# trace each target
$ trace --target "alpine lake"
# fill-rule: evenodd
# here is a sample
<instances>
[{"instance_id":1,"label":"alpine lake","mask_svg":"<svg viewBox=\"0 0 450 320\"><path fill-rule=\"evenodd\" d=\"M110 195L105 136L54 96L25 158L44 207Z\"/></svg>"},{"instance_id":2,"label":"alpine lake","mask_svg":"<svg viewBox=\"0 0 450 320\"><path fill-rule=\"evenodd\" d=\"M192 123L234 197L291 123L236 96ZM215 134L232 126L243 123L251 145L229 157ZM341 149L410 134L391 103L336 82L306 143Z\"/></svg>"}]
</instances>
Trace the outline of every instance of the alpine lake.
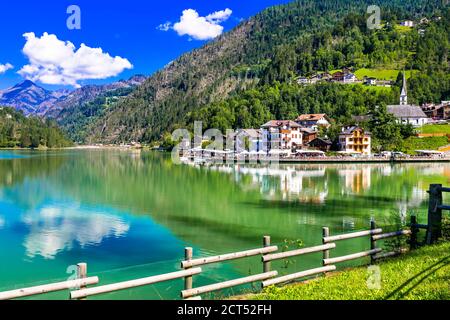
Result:
<instances>
[{"instance_id":1,"label":"alpine lake","mask_svg":"<svg viewBox=\"0 0 450 320\"><path fill-rule=\"evenodd\" d=\"M110 150L13 151L0 151L0 291L4 291L65 280L73 276L78 262L88 263L88 275L100 277L100 285L146 277L179 270L185 247L193 247L194 258L262 247L263 236L269 235L273 244L284 250L321 244L322 227L328 226L332 235L369 228L371 217L385 230L392 230L409 221L409 215L416 214L420 223L426 223L428 200L427 189L431 183L450 184L450 163L368 164L280 164L277 168L261 165L233 165L199 166L174 164L169 154L148 151ZM201 274L194 277L194 287L224 281L262 272L262 259L259 256L204 266ZM159 284L90 297L88 299L178 299L184 283L181 279ZM322 253L272 263L272 268L284 274L321 266ZM344 255L369 249L369 238L341 241L330 256ZM258 290L260 286L253 284L210 294L204 298L216 298ZM68 299L68 290L25 299ZM339 268L366 263L365 258L349 263L341 263Z\"/></svg>"}]
</instances>

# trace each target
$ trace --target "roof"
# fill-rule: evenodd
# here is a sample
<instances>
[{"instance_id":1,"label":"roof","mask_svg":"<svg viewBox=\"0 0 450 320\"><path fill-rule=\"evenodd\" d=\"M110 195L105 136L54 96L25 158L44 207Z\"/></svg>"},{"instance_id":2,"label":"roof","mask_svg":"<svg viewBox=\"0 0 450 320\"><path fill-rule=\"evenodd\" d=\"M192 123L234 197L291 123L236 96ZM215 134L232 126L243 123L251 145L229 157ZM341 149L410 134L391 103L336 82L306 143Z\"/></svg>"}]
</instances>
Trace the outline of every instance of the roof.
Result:
<instances>
[{"instance_id":1,"label":"roof","mask_svg":"<svg viewBox=\"0 0 450 320\"><path fill-rule=\"evenodd\" d=\"M314 139L308 143L306 144L310 145L314 143L315 142L320 142L327 145L332 145L332 142L330 140L321 138L316 138Z\"/></svg>"},{"instance_id":2,"label":"roof","mask_svg":"<svg viewBox=\"0 0 450 320\"><path fill-rule=\"evenodd\" d=\"M293 121L289 120L271 120L262 126L263 128L274 127L281 127L285 126L294 127L300 127L300 125Z\"/></svg>"},{"instance_id":3,"label":"roof","mask_svg":"<svg viewBox=\"0 0 450 320\"><path fill-rule=\"evenodd\" d=\"M328 116L325 114L302 114L295 120L298 121L318 121L323 118L325 118L328 120L329 120Z\"/></svg>"},{"instance_id":4,"label":"roof","mask_svg":"<svg viewBox=\"0 0 450 320\"><path fill-rule=\"evenodd\" d=\"M365 136L366 135L370 135L372 134L368 131L366 131L362 128L358 126L351 126L346 128L339 134L344 135L351 135L354 131L359 129L364 131Z\"/></svg>"},{"instance_id":5,"label":"roof","mask_svg":"<svg viewBox=\"0 0 450 320\"><path fill-rule=\"evenodd\" d=\"M407 90L406 79L405 72L403 72L403 83L402 87L401 96L406 96L407 94Z\"/></svg>"},{"instance_id":6,"label":"roof","mask_svg":"<svg viewBox=\"0 0 450 320\"><path fill-rule=\"evenodd\" d=\"M388 106L387 107L387 112L392 114L397 118L427 118L426 114L425 114L421 108L421 107L413 105L390 105Z\"/></svg>"},{"instance_id":7,"label":"roof","mask_svg":"<svg viewBox=\"0 0 450 320\"><path fill-rule=\"evenodd\" d=\"M371 120L372 119L372 115L368 114L366 115L358 115L352 116L352 119L357 122L366 122Z\"/></svg>"},{"instance_id":8,"label":"roof","mask_svg":"<svg viewBox=\"0 0 450 320\"><path fill-rule=\"evenodd\" d=\"M237 129L236 135L239 135L243 133L247 136L253 138L259 138L261 134L261 133L259 129L239 129L238 131Z\"/></svg>"},{"instance_id":9,"label":"roof","mask_svg":"<svg viewBox=\"0 0 450 320\"><path fill-rule=\"evenodd\" d=\"M305 132L309 134L313 134L319 132L315 130L310 128L305 127L301 127L300 130L300 131Z\"/></svg>"}]
</instances>

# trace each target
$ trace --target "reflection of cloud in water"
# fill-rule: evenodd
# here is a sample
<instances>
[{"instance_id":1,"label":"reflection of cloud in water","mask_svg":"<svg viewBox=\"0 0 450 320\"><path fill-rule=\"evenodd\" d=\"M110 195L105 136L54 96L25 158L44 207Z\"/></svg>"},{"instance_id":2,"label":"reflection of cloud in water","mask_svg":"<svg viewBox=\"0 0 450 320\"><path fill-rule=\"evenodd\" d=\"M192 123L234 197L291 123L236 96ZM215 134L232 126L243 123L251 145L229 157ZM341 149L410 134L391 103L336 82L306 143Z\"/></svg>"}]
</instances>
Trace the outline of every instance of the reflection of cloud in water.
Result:
<instances>
[{"instance_id":1,"label":"reflection of cloud in water","mask_svg":"<svg viewBox=\"0 0 450 320\"><path fill-rule=\"evenodd\" d=\"M30 226L30 234L25 238L24 245L27 251L27 256L32 257L39 255L47 259L53 259L61 250L70 250L76 242L82 247L89 245L97 245L101 243L103 239L111 236L118 237L125 235L128 231L130 226L119 217L103 213L83 212L76 208L67 208L45 207L38 214L32 213L26 214L23 218L23 222Z\"/></svg>"},{"instance_id":2,"label":"reflection of cloud in water","mask_svg":"<svg viewBox=\"0 0 450 320\"><path fill-rule=\"evenodd\" d=\"M5 225L5 221L4 217L0 216L0 229L2 229Z\"/></svg>"}]
</instances>

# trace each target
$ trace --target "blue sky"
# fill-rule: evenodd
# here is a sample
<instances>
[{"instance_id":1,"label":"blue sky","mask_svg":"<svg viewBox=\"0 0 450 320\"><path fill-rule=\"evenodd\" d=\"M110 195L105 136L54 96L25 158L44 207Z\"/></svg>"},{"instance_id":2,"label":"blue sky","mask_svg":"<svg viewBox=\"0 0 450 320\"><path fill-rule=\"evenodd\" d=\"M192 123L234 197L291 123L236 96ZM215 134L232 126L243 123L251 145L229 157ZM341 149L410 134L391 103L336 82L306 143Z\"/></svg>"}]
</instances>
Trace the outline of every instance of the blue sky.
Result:
<instances>
[{"instance_id":1,"label":"blue sky","mask_svg":"<svg viewBox=\"0 0 450 320\"><path fill-rule=\"evenodd\" d=\"M0 38L2 42L0 53L0 89L11 86L21 81L26 77L49 89L65 87L74 87L90 83L104 83L130 77L135 74L151 74L181 54L203 45L221 31L223 25L223 32L230 30L243 19L247 18L270 6L289 2L289 0L235 0L215 1L196 0L180 1L170 0L160 1L130 0L124 1L88 0L55 1L7 1L0 12ZM81 10L81 30L68 30L66 23L69 16L66 12L69 5L77 5ZM186 9L193 9L185 14L186 20L181 24L177 24ZM157 27L170 21L169 29L164 31ZM87 47L77 52L83 42ZM212 30L201 30L205 25ZM42 37L46 31L49 37ZM102 48L100 54L95 48ZM8 71L2 72L1 66ZM197 13L200 20L195 20ZM15 68L9 69L9 64ZM74 45L67 44L68 40ZM22 35L28 33L27 38Z\"/></svg>"}]
</instances>

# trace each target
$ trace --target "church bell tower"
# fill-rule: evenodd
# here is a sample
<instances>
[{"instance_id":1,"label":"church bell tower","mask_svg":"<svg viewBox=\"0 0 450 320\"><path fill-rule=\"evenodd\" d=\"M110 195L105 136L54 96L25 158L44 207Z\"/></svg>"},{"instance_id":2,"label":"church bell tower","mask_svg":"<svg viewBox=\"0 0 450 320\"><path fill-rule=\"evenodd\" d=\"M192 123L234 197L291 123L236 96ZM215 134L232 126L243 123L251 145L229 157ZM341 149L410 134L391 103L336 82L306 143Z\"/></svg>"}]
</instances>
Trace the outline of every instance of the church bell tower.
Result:
<instances>
[{"instance_id":1,"label":"church bell tower","mask_svg":"<svg viewBox=\"0 0 450 320\"><path fill-rule=\"evenodd\" d=\"M407 89L406 79L405 72L403 72L403 83L402 90L400 96L400 105L406 105L408 104Z\"/></svg>"}]
</instances>

